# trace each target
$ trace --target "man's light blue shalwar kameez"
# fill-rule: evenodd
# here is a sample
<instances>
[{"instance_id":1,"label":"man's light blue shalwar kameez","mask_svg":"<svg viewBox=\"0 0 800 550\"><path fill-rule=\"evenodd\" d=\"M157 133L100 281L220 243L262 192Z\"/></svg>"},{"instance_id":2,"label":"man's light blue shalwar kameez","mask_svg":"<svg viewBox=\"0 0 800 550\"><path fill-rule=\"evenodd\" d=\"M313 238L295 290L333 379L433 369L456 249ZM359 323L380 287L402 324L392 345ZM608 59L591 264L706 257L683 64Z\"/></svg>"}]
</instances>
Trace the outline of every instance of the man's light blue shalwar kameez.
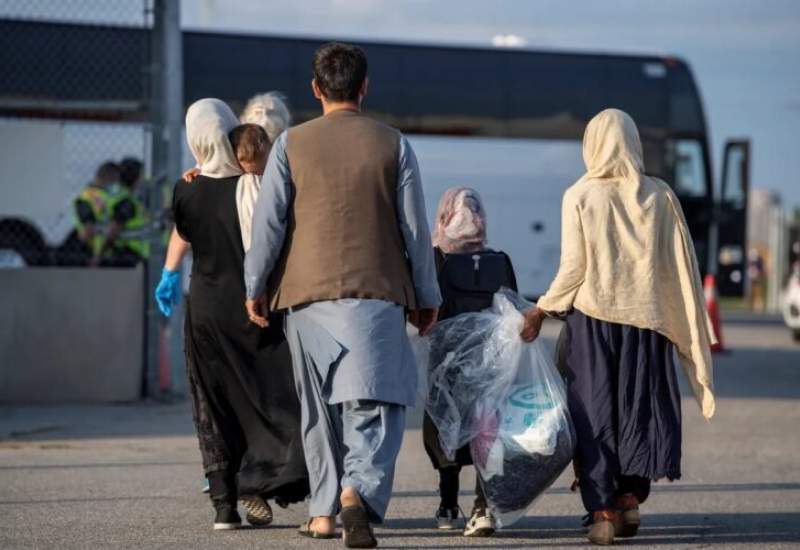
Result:
<instances>
[{"instance_id":1,"label":"man's light blue shalwar kameez","mask_svg":"<svg viewBox=\"0 0 800 550\"><path fill-rule=\"evenodd\" d=\"M404 307L390 302L370 299L341 299L315 302L290 309L286 321L286 332L293 358L295 381L302 408L302 434L311 487L310 516L332 516L338 512L340 487L352 487L358 491L373 521L382 521L391 495L395 463L401 444L405 421L405 407L414 405L417 373L415 361L406 333ZM253 214L251 247L245 259L245 282L249 299L263 294L268 277L278 260L283 247L292 200L292 179L286 152L286 132L275 141L262 181L262 186ZM404 241L419 308L437 307L441 300L437 279L418 165L413 151L405 138L400 138L397 192L397 219Z\"/></svg>"}]
</instances>

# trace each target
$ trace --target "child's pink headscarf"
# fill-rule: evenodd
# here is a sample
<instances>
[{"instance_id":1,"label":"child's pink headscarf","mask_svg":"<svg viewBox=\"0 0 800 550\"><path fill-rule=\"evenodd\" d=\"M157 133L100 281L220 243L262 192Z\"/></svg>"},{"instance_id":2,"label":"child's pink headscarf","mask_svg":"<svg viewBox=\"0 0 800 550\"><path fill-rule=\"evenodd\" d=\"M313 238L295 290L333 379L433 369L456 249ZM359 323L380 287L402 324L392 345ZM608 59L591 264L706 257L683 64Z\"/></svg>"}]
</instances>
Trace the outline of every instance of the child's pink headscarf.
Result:
<instances>
[{"instance_id":1,"label":"child's pink headscarf","mask_svg":"<svg viewBox=\"0 0 800 550\"><path fill-rule=\"evenodd\" d=\"M433 244L446 253L463 253L480 251L486 247L486 227L485 210L479 194L473 189L462 187L454 187L449 189L443 194L438 207L436 218L436 225L432 237Z\"/></svg>"}]
</instances>

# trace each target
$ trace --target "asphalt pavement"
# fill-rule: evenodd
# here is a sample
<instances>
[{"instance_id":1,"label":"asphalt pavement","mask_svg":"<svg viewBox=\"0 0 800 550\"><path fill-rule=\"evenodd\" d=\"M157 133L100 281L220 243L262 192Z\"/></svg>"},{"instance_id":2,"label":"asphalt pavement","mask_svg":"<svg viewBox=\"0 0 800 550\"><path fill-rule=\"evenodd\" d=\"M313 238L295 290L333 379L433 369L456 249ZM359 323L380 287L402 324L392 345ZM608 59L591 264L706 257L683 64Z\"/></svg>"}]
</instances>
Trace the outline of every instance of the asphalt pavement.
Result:
<instances>
[{"instance_id":1,"label":"asphalt pavement","mask_svg":"<svg viewBox=\"0 0 800 550\"><path fill-rule=\"evenodd\" d=\"M0 407L0 549L184 548L193 550L227 548L339 548L342 541L311 541L297 537L295 530L305 517L305 504L275 511L275 525L214 534L211 528L213 513L207 497L201 493L202 473L188 402L168 404L147 403L99 406ZM716 356L717 415L710 423L703 420L693 399L685 392L683 480L673 483L658 483L643 510L643 526L637 539L621 543L625 548L800 548L800 349L776 318L741 314L727 317L724 334L730 353ZM583 511L578 497L567 489L572 477L565 473L520 522L488 539L471 539L435 530L433 516L438 503L436 477L423 451L418 413L412 415L398 464L394 495L386 523L377 529L381 548L572 548L587 545L578 524ZM463 473L461 507L470 510L472 472ZM558 326L550 325L546 334L551 338Z\"/></svg>"}]
</instances>

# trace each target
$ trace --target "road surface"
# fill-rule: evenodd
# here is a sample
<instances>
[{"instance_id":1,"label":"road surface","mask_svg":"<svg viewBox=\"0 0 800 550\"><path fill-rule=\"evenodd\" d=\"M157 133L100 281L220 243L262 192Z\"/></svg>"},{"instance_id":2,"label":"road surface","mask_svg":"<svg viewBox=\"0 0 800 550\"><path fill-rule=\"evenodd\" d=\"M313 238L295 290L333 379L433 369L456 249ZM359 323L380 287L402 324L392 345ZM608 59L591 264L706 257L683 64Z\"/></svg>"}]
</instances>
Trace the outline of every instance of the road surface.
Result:
<instances>
[{"instance_id":1,"label":"road surface","mask_svg":"<svg viewBox=\"0 0 800 550\"><path fill-rule=\"evenodd\" d=\"M193 550L227 548L340 548L341 541L314 541L298 538L294 529L304 519L305 505L277 511L274 527L215 533L211 529L213 514L208 498L200 493L202 474L187 402L166 405L148 403L104 406L0 407L0 548L117 548L185 548ZM627 548L800 548L800 350L776 319L741 315L726 320L724 334L732 353L716 358L716 375L719 398L716 418L711 423L704 421L691 397L684 397L684 477L680 482L656 484L652 497L643 508L643 527L638 538L623 544ZM386 524L377 530L381 548L572 548L586 545L578 526L582 510L578 497L567 490L571 478L565 474L521 522L489 539L466 539L457 534L436 532L432 517L437 506L436 479L422 448L417 415L412 417L399 462L394 495ZM469 491L462 492L461 508L470 510ZM473 478L465 473L462 486L469 489ZM549 326L549 337L557 327Z\"/></svg>"}]
</instances>

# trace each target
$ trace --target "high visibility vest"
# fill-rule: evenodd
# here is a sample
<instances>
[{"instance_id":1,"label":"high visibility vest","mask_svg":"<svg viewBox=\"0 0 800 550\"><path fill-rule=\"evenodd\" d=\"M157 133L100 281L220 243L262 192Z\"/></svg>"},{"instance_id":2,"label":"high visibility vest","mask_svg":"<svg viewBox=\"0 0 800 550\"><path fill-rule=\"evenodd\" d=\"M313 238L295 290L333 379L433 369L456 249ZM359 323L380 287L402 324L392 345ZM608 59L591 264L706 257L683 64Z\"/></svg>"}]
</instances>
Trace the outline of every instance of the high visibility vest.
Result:
<instances>
[{"instance_id":1,"label":"high visibility vest","mask_svg":"<svg viewBox=\"0 0 800 550\"><path fill-rule=\"evenodd\" d=\"M150 253L150 244L148 238L144 235L148 220L147 212L142 201L122 185L116 185L112 187L107 207L107 216L109 220L113 220L113 213L116 206L125 200L130 200L134 206L134 216L124 224L121 234L113 244L114 248L127 248L135 252L142 258L148 258Z\"/></svg>"},{"instance_id":2,"label":"high visibility vest","mask_svg":"<svg viewBox=\"0 0 800 550\"><path fill-rule=\"evenodd\" d=\"M100 253L105 238L102 231L108 220L107 215L107 208L109 200L109 194L105 189L89 185L83 189L74 202L75 206L73 211L75 219L75 227L80 230L84 228L87 224L82 221L77 215L77 203L82 202L86 204L90 207L95 219L95 233L91 240L88 244L92 251L92 253L96 255Z\"/></svg>"}]
</instances>

